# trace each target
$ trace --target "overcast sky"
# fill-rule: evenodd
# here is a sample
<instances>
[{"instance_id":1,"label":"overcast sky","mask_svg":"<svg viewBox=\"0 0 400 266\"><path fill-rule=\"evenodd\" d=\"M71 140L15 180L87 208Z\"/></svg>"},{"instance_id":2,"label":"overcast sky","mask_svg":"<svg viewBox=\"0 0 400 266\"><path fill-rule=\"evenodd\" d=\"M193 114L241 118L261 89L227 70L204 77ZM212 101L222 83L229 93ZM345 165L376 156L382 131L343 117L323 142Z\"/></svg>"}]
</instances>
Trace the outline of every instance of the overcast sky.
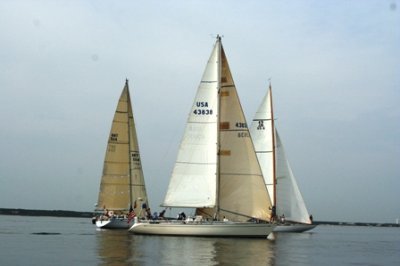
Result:
<instances>
[{"instance_id":1,"label":"overcast sky","mask_svg":"<svg viewBox=\"0 0 400 266\"><path fill-rule=\"evenodd\" d=\"M146 183L152 209L157 210L164 197L186 121L194 96L217 34L225 36L222 40L247 120L251 120L267 89L268 79L272 78L276 122L290 162L309 211L317 220L393 222L400 217L400 4L400 0L352 1L86 1L28 1L2 0L0 7L0 208L54 209L92 211L97 200L106 145L113 115L126 78L130 79L130 88Z\"/></svg>"}]
</instances>

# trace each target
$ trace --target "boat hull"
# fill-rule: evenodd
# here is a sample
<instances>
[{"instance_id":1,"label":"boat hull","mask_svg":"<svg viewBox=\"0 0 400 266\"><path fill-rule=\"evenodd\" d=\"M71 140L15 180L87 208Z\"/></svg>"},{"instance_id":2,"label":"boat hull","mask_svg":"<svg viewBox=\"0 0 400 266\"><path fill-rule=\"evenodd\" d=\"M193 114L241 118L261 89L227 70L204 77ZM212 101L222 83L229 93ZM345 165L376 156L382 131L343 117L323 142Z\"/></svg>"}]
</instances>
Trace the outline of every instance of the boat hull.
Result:
<instances>
[{"instance_id":1,"label":"boat hull","mask_svg":"<svg viewBox=\"0 0 400 266\"><path fill-rule=\"evenodd\" d=\"M271 233L275 226L271 224L263 223L242 223L224 222L202 223L189 223L167 222L162 223L136 223L128 230L134 234L155 235L186 236L216 237L261 237L266 238Z\"/></svg>"},{"instance_id":2,"label":"boat hull","mask_svg":"<svg viewBox=\"0 0 400 266\"><path fill-rule=\"evenodd\" d=\"M277 225L273 230L273 232L299 232L297 233L308 231L316 227L318 225L310 224L287 224L283 225Z\"/></svg>"},{"instance_id":3,"label":"boat hull","mask_svg":"<svg viewBox=\"0 0 400 266\"><path fill-rule=\"evenodd\" d=\"M98 228L107 229L129 229L134 223L134 221L132 220L130 221L129 222L127 218L112 218L108 220L98 220L96 221L96 225Z\"/></svg>"}]
</instances>

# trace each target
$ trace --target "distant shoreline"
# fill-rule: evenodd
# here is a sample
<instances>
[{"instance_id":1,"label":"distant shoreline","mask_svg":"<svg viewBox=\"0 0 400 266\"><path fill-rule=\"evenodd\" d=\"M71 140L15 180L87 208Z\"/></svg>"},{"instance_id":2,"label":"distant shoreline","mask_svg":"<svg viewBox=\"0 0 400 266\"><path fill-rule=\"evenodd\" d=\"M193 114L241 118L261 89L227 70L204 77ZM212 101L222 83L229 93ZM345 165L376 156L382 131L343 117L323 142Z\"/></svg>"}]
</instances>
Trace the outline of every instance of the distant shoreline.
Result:
<instances>
[{"instance_id":1,"label":"distant shoreline","mask_svg":"<svg viewBox=\"0 0 400 266\"><path fill-rule=\"evenodd\" d=\"M35 210L31 209L9 208L0 208L0 215L6 215L29 216L41 216L60 217L64 217L87 218L93 218L93 212L80 212L76 211L56 210ZM379 223L357 222L349 222L327 221L314 221L314 224L319 225L331 225L354 226L364 226L387 227L400 227L400 225L395 223Z\"/></svg>"},{"instance_id":2,"label":"distant shoreline","mask_svg":"<svg viewBox=\"0 0 400 266\"><path fill-rule=\"evenodd\" d=\"M67 217L86 218L90 218L93 216L93 212L80 212L76 211L56 210L36 210L30 209L10 208L0 208L0 215L8 215L29 216L41 216L62 217Z\"/></svg>"}]
</instances>

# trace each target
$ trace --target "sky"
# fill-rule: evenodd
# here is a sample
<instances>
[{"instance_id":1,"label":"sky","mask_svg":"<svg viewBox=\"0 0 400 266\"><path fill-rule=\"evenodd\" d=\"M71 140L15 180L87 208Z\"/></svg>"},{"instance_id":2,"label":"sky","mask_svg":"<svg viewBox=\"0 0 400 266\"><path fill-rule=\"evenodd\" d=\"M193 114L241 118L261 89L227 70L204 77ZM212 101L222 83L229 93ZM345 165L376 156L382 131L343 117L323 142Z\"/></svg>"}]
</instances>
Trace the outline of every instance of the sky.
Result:
<instances>
[{"instance_id":1,"label":"sky","mask_svg":"<svg viewBox=\"0 0 400 266\"><path fill-rule=\"evenodd\" d=\"M222 41L247 121L251 120L267 90L269 78L272 83L276 123L289 160L308 209L316 221L393 222L400 217L400 106L400 0L278 1L228 1L34 1L2 0L0 6L0 208L14 208L92 211L97 200L106 146L113 115L126 78L129 82L144 174L151 208L157 210L163 201L191 105L217 34L223 35Z\"/></svg>"}]
</instances>

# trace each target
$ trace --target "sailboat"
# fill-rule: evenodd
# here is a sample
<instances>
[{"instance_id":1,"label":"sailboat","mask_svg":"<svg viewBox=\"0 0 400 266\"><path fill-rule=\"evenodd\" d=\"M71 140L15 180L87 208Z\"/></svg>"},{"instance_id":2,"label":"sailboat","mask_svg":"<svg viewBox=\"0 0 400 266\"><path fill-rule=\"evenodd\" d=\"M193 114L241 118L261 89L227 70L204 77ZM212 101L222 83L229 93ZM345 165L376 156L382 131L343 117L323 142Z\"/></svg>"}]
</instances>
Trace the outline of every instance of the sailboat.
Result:
<instances>
[{"instance_id":1,"label":"sailboat","mask_svg":"<svg viewBox=\"0 0 400 266\"><path fill-rule=\"evenodd\" d=\"M250 131L256 152L262 171L266 186L268 190L277 220L280 224L274 228L274 232L301 232L313 229L317 225L313 225L309 214L286 156L281 139L275 126L272 98L272 89L270 84L268 91L263 100L251 124Z\"/></svg>"},{"instance_id":2,"label":"sailboat","mask_svg":"<svg viewBox=\"0 0 400 266\"><path fill-rule=\"evenodd\" d=\"M140 155L132 108L129 90L128 80L127 79L119 99L112 123L111 129L108 140L104 162L99 194L95 212L99 214L95 222L96 226L102 228L108 228L129 229L133 224L135 216L145 215L148 206L147 196L142 168Z\"/></svg>"},{"instance_id":3,"label":"sailboat","mask_svg":"<svg viewBox=\"0 0 400 266\"><path fill-rule=\"evenodd\" d=\"M183 221L151 222L137 222L129 230L136 234L224 237L267 237L275 226L269 223L271 203L264 182L247 125L221 41L222 37L218 36L207 64L190 111L183 138L179 150L166 195L162 206L174 208L197 208L195 217Z\"/></svg>"}]
</instances>

